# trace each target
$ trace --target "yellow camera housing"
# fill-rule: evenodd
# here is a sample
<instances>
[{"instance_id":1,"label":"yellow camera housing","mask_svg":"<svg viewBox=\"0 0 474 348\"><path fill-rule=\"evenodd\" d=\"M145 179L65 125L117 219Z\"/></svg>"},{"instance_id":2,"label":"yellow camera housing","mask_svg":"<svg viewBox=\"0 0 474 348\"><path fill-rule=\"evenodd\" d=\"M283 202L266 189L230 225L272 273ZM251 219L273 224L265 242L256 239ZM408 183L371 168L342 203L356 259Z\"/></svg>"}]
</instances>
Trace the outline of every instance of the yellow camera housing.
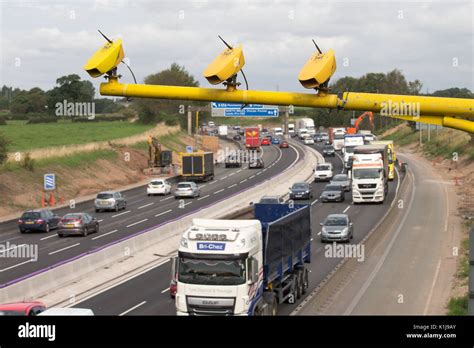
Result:
<instances>
[{"instance_id":1,"label":"yellow camera housing","mask_svg":"<svg viewBox=\"0 0 474 348\"><path fill-rule=\"evenodd\" d=\"M98 77L104 74L117 67L124 57L124 53L122 45L122 41L123 40L119 39L113 42L108 42L98 50L94 54L88 61L84 66L84 68L88 73L92 77Z\"/></svg>"},{"instance_id":2,"label":"yellow camera housing","mask_svg":"<svg viewBox=\"0 0 474 348\"><path fill-rule=\"evenodd\" d=\"M244 55L243 54L242 45L231 48L227 48L211 63L209 65L203 73L203 75L211 84L215 85L224 82L231 78L235 75L241 70L245 63Z\"/></svg>"},{"instance_id":3,"label":"yellow camera housing","mask_svg":"<svg viewBox=\"0 0 474 348\"><path fill-rule=\"evenodd\" d=\"M299 81L305 88L312 89L318 89L321 87L328 87L323 85L326 84L330 78L334 73L336 69L336 65L335 52L331 49L324 53L320 52L315 52L302 68L298 77Z\"/></svg>"}]
</instances>

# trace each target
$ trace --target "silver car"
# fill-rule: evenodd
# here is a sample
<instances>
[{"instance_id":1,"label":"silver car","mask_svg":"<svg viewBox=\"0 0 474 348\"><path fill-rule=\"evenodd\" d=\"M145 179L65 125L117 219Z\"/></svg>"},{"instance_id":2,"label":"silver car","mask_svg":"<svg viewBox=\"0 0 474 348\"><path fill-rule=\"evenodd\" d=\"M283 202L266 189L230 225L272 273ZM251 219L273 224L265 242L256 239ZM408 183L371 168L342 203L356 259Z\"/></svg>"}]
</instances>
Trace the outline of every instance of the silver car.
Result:
<instances>
[{"instance_id":1,"label":"silver car","mask_svg":"<svg viewBox=\"0 0 474 348\"><path fill-rule=\"evenodd\" d=\"M351 180L348 176L347 174L338 174L334 176L330 183L330 184L334 184L339 185L343 187L344 191L350 191L351 189Z\"/></svg>"},{"instance_id":2,"label":"silver car","mask_svg":"<svg viewBox=\"0 0 474 348\"><path fill-rule=\"evenodd\" d=\"M174 193L175 199L187 197L199 197L200 195L200 189L196 183L192 182L180 182L182 183L178 183L176 189Z\"/></svg>"},{"instance_id":3,"label":"silver car","mask_svg":"<svg viewBox=\"0 0 474 348\"><path fill-rule=\"evenodd\" d=\"M321 242L334 241L344 241L349 242L353 237L353 224L347 214L329 214L326 218L320 225L322 226L321 235Z\"/></svg>"},{"instance_id":4,"label":"silver car","mask_svg":"<svg viewBox=\"0 0 474 348\"><path fill-rule=\"evenodd\" d=\"M118 211L121 209L126 209L127 203L124 195L119 192L109 191L104 192L100 192L96 197L94 203L95 207L95 211L98 212L102 210L111 210Z\"/></svg>"}]
</instances>

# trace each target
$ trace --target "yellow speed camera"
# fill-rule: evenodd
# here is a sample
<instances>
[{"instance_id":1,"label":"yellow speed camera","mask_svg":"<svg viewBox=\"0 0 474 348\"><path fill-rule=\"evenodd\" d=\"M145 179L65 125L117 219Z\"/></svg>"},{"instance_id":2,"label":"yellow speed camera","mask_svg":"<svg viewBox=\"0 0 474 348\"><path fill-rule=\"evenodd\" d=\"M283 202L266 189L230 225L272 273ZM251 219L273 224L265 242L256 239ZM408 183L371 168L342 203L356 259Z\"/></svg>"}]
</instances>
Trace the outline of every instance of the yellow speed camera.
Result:
<instances>
[{"instance_id":1,"label":"yellow speed camera","mask_svg":"<svg viewBox=\"0 0 474 348\"><path fill-rule=\"evenodd\" d=\"M85 65L84 68L89 74L92 77L98 77L108 72L117 67L124 57L124 53L122 45L122 41L123 40L119 39L113 42L111 41L108 42L98 50L94 54L88 61Z\"/></svg>"},{"instance_id":2,"label":"yellow speed camera","mask_svg":"<svg viewBox=\"0 0 474 348\"><path fill-rule=\"evenodd\" d=\"M336 65L335 52L331 49L324 53L320 52L319 47L317 52L315 52L302 68L298 77L299 81L305 88L312 89L327 89L329 80L336 70Z\"/></svg>"},{"instance_id":3,"label":"yellow speed camera","mask_svg":"<svg viewBox=\"0 0 474 348\"><path fill-rule=\"evenodd\" d=\"M212 84L215 85L221 83L230 79L234 76L241 70L245 63L243 52L242 45L231 48L227 48L211 63L209 65L203 73L204 77Z\"/></svg>"}]
</instances>

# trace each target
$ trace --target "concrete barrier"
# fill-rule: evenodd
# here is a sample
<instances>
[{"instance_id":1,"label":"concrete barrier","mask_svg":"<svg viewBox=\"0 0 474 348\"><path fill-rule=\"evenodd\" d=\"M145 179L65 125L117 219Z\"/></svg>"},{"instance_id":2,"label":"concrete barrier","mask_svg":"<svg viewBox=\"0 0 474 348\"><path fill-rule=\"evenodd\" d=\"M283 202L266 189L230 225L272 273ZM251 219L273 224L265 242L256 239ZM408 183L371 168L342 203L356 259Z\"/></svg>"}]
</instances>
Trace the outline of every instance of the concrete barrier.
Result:
<instances>
[{"instance_id":1,"label":"concrete barrier","mask_svg":"<svg viewBox=\"0 0 474 348\"><path fill-rule=\"evenodd\" d=\"M282 172L262 182L228 197L212 203L184 216L164 222L147 230L142 231L108 244L98 249L81 254L71 259L66 260L30 275L4 284L0 292L0 303L22 300L41 299L47 304L63 303L71 297L95 287L149 263L162 261L154 255L166 255L178 249L179 239L185 229L190 226L193 218L219 218L236 211L248 208L250 202L254 202L270 191L274 194L287 195L289 181L304 181L311 177L313 169L318 160L317 152L293 142L292 146L300 147L305 153L305 159L299 157L298 161ZM84 285L80 286L81 281Z\"/></svg>"}]
</instances>

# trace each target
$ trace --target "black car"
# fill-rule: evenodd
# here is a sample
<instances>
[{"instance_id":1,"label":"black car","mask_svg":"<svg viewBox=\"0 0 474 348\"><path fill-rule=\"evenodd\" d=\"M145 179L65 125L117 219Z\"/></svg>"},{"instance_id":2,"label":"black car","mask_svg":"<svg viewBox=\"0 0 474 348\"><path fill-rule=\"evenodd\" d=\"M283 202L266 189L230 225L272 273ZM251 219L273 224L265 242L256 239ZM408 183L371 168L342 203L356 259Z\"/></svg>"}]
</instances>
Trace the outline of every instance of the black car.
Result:
<instances>
[{"instance_id":1,"label":"black car","mask_svg":"<svg viewBox=\"0 0 474 348\"><path fill-rule=\"evenodd\" d=\"M90 233L99 233L99 224L98 220L94 217L86 213L69 213L64 216L60 221L58 227L58 236L62 237L66 235L79 235L86 236Z\"/></svg>"},{"instance_id":2,"label":"black car","mask_svg":"<svg viewBox=\"0 0 474 348\"><path fill-rule=\"evenodd\" d=\"M239 157L239 156L234 155L230 155L226 157L225 162L225 166L226 168L233 167L241 167L241 160Z\"/></svg>"},{"instance_id":3,"label":"black car","mask_svg":"<svg viewBox=\"0 0 474 348\"><path fill-rule=\"evenodd\" d=\"M57 228L60 220L60 217L48 209L41 209L39 210L32 210L24 212L18 221L18 226L21 233L33 231L49 232L51 230Z\"/></svg>"},{"instance_id":4,"label":"black car","mask_svg":"<svg viewBox=\"0 0 474 348\"><path fill-rule=\"evenodd\" d=\"M323 156L326 157L330 156L335 157L335 151L333 146L331 145L325 145L323 149Z\"/></svg>"},{"instance_id":5,"label":"black car","mask_svg":"<svg viewBox=\"0 0 474 348\"><path fill-rule=\"evenodd\" d=\"M248 167L249 169L253 169L264 168L264 163L262 159L260 158L253 158L251 159L250 159Z\"/></svg>"},{"instance_id":6,"label":"black car","mask_svg":"<svg viewBox=\"0 0 474 348\"><path fill-rule=\"evenodd\" d=\"M320 133L315 133L313 136L313 140L316 142L320 142L322 141L322 137Z\"/></svg>"},{"instance_id":7,"label":"black car","mask_svg":"<svg viewBox=\"0 0 474 348\"><path fill-rule=\"evenodd\" d=\"M241 141L239 140L241 140L241 136L238 134L237 134L233 136L233 140Z\"/></svg>"},{"instance_id":8,"label":"black car","mask_svg":"<svg viewBox=\"0 0 474 348\"><path fill-rule=\"evenodd\" d=\"M324 202L333 201L337 201L341 202L345 200L345 192L343 187L337 184L328 184L324 189L320 197L321 201Z\"/></svg>"},{"instance_id":9,"label":"black car","mask_svg":"<svg viewBox=\"0 0 474 348\"><path fill-rule=\"evenodd\" d=\"M310 184L305 182L296 182L298 183L294 183L292 187L290 187L290 199L294 200L301 199L310 199L313 197Z\"/></svg>"}]
</instances>

